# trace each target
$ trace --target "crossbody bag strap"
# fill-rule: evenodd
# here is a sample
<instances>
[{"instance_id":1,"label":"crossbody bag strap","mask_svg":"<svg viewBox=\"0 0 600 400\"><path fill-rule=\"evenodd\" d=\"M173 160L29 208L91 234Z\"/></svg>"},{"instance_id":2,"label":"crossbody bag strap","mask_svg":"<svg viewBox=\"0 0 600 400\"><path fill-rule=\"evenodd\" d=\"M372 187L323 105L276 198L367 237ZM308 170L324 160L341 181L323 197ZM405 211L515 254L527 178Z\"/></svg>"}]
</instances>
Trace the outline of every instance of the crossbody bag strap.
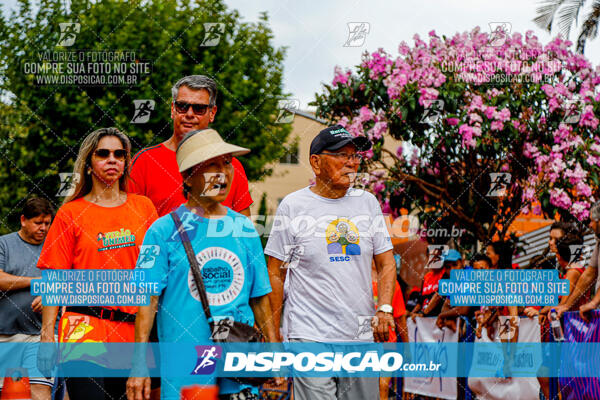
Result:
<instances>
[{"instance_id":1,"label":"crossbody bag strap","mask_svg":"<svg viewBox=\"0 0 600 400\"><path fill-rule=\"evenodd\" d=\"M173 219L178 232L185 249L200 299L203 306L204 313L210 326L212 332L214 323L210 310L210 307L205 287L195 255L194 251L191 245L191 242L187 233L183 226L179 217L175 212L170 212L171 216Z\"/></svg>"}]
</instances>

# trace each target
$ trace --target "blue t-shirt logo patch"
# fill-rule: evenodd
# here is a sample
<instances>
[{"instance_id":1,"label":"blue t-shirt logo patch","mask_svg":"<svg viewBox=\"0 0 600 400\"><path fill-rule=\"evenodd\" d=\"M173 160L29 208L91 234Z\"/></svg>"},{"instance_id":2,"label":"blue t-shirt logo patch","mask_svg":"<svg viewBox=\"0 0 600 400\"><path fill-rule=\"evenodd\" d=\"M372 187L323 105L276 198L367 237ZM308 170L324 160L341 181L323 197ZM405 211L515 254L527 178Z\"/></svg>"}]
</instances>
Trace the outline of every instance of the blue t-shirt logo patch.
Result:
<instances>
[{"instance_id":1,"label":"blue t-shirt logo patch","mask_svg":"<svg viewBox=\"0 0 600 400\"><path fill-rule=\"evenodd\" d=\"M222 247L208 247L197 254L196 256L206 289L208 299L211 306L218 306L227 304L233 301L241 292L244 286L245 272L243 265L239 257L231 251ZM198 301L200 301L195 281L191 269L188 271L188 285L191 295Z\"/></svg>"},{"instance_id":2,"label":"blue t-shirt logo patch","mask_svg":"<svg viewBox=\"0 0 600 400\"><path fill-rule=\"evenodd\" d=\"M222 347L214 345L210 346L202 346L200 345L195 347L197 352L198 357L195 368L191 373L191 375L205 375L214 373L216 366L216 360L221 358L222 354Z\"/></svg>"}]
</instances>

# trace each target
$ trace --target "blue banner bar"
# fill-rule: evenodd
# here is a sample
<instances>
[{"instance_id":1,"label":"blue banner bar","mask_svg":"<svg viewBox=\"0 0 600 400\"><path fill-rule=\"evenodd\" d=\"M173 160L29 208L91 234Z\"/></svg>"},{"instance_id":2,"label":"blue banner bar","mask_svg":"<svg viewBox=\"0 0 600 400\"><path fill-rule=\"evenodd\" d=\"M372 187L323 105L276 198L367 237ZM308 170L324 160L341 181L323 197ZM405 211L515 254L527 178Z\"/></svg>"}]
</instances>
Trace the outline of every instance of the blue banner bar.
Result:
<instances>
[{"instance_id":1,"label":"blue banner bar","mask_svg":"<svg viewBox=\"0 0 600 400\"><path fill-rule=\"evenodd\" d=\"M100 377L129 376L133 373L142 376L183 377L197 375L214 375L224 377L265 376L391 376L416 377L593 377L600 371L600 343L403 343L375 344L295 343L280 344L260 343L153 343L149 344L117 343L68 343L59 345L44 343L0 343L0 375L9 370L23 367L20 355L28 348L37 352L47 370L31 371L31 377L42 372L44 376L95 376ZM161 353L161 366L156 365L154 354Z\"/></svg>"}]
</instances>

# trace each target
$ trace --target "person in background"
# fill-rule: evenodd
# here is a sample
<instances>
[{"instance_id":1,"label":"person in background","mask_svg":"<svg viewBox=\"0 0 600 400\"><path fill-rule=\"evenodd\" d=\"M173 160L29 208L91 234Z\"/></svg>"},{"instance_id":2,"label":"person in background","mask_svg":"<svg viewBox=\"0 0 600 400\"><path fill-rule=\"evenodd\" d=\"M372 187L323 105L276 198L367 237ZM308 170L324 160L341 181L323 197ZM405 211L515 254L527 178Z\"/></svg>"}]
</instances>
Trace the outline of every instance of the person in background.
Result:
<instances>
[{"instance_id":1,"label":"person in background","mask_svg":"<svg viewBox=\"0 0 600 400\"><path fill-rule=\"evenodd\" d=\"M408 294L407 299L405 303L406 309L409 315L415 308L418 305L420 301L420 295L421 295L419 286L415 286L413 287L412 287Z\"/></svg>"},{"instance_id":2,"label":"person in background","mask_svg":"<svg viewBox=\"0 0 600 400\"><path fill-rule=\"evenodd\" d=\"M441 329L444 327L450 328L453 332L456 331L456 321L458 317L465 316L470 319L473 315L475 311L475 307L465 306L451 306L449 297L445 301L441 311L436 320L436 325ZM465 268L463 259L459 252L455 250L450 255L451 249L447 257L449 257L448 266L450 270L457 269L461 269Z\"/></svg>"},{"instance_id":3,"label":"person in background","mask_svg":"<svg viewBox=\"0 0 600 400\"><path fill-rule=\"evenodd\" d=\"M514 247L509 241L497 241L489 243L486 249L486 254L492 262L492 269L514 269L518 268L518 265L512 263ZM505 306L500 309L500 315L507 316L518 317L518 305L512 305L510 306Z\"/></svg>"},{"instance_id":4,"label":"person in background","mask_svg":"<svg viewBox=\"0 0 600 400\"><path fill-rule=\"evenodd\" d=\"M491 269L492 265L490 258L486 255L482 253L476 253L471 259L471 264L473 268L474 269L478 270L485 269Z\"/></svg>"},{"instance_id":5,"label":"person in background","mask_svg":"<svg viewBox=\"0 0 600 400\"><path fill-rule=\"evenodd\" d=\"M494 322L490 321L497 316L487 312L489 307L479 307L479 309L475 311L474 316L476 321L478 325L477 330L477 336L480 337L482 328L487 327L489 328L491 324L487 322ZM492 269L492 262L486 254L482 253L477 253L472 257L471 262L473 269L477 270Z\"/></svg>"},{"instance_id":6,"label":"person in background","mask_svg":"<svg viewBox=\"0 0 600 400\"><path fill-rule=\"evenodd\" d=\"M408 331L406 324L406 309L400 285L396 279L392 301L393 315L395 326L389 328L389 339L386 341L392 343L398 342L398 338L400 338L400 342L409 342ZM379 378L380 400L387 400L389 397L389 387L391 379L391 376L382 376ZM374 299L374 303L378 305L378 293L377 286L378 276L376 267L374 263L372 263L372 282Z\"/></svg>"},{"instance_id":7,"label":"person in background","mask_svg":"<svg viewBox=\"0 0 600 400\"><path fill-rule=\"evenodd\" d=\"M25 200L20 218L21 227L19 231L0 236L0 343L9 343L16 342L33 343L40 342L40 333L42 322L41 312L42 304L40 296L35 297L30 294L31 280L41 277L41 272L36 266L41 251L55 211L47 199L36 197L31 197ZM22 367L26 369L30 380L32 400L50 400L54 378L44 378L42 373L37 369L37 354L33 346L16 347L18 354L10 354L11 358L18 358ZM0 392L4 379L0 376Z\"/></svg>"},{"instance_id":8,"label":"person in background","mask_svg":"<svg viewBox=\"0 0 600 400\"><path fill-rule=\"evenodd\" d=\"M513 249L512 245L508 242L504 241L496 241L488 244L486 248L486 254L492 262L492 269L509 269L513 268L512 263Z\"/></svg>"},{"instance_id":9,"label":"person in background","mask_svg":"<svg viewBox=\"0 0 600 400\"><path fill-rule=\"evenodd\" d=\"M439 279L450 279L450 269L459 269L463 267L462 257L458 251L450 248L447 252L441 255L441 265L436 270L437 263L429 263L431 270L424 275L421 291L421 297L420 304L411 312L411 317L414 321L417 316L438 316L441 312L444 305L444 298L438 294Z\"/></svg>"},{"instance_id":10,"label":"person in background","mask_svg":"<svg viewBox=\"0 0 600 400\"><path fill-rule=\"evenodd\" d=\"M213 122L217 112L217 86L214 80L204 75L192 75L181 78L172 88L171 117L173 121L173 134L169 139L162 143L142 149L134 157L131 164L131 177L128 191L146 196L152 201L156 208L159 216L165 215L177 208L186 201L182 191L183 180L176 161L176 150L183 137L190 131L205 130ZM234 156L232 160L233 176L227 197L223 201L223 205L246 216L250 216L249 207L253 202L248 189L248 181L243 166Z\"/></svg>"},{"instance_id":11,"label":"person in background","mask_svg":"<svg viewBox=\"0 0 600 400\"><path fill-rule=\"evenodd\" d=\"M573 291L577 281L585 270L576 262L579 260L572 260L570 245L574 245L583 244L583 239L576 234L577 231L574 225L563 221L553 222L550 229L548 250L557 256L551 259L543 254L532 258L530 262L530 268L535 269L554 269L558 267L560 271L558 276L562 279L568 279L570 283L570 291ZM548 314L553 307L549 306L541 307L536 305L525 307L523 314L532 319L538 316L540 327L542 341L547 342L552 341L549 325L547 321ZM546 399L550 399L550 388L551 380L546 376L538 376L538 380L542 393ZM539 367L543 375L547 375L548 370L546 361ZM559 300L559 304L565 304L569 296L561 296ZM585 295L580 298L580 303L586 301ZM542 357L549 357L548 353L544 352Z\"/></svg>"},{"instance_id":12,"label":"person in background","mask_svg":"<svg viewBox=\"0 0 600 400\"><path fill-rule=\"evenodd\" d=\"M82 142L74 167L74 174L78 174L80 178L71 195L67 197L57 213L38 260L38 269L134 269L145 232L157 217L156 209L148 198L126 192L130 158L130 142L128 137L115 128L103 128L90 133ZM133 342L136 306L106 306L99 304L91 306L67 306L59 322L58 341L62 343L103 342ZM102 400L106 399L124 399L126 378L90 377L68 377L66 383L70 399ZM54 343L54 328L59 306L43 306L41 342ZM90 368L102 367L115 368L115 359L121 355L110 353L91 355L86 361L61 359L61 362L75 361ZM54 367L51 352L39 352L38 357L38 367L43 371L49 371Z\"/></svg>"},{"instance_id":13,"label":"person in background","mask_svg":"<svg viewBox=\"0 0 600 400\"><path fill-rule=\"evenodd\" d=\"M478 324L476 331L476 337L481 337L481 332L483 327L487 328L488 337L493 340L495 324L498 320L498 316L510 316L510 331L507 335L512 343L518 341L518 325L519 305L510 305L508 306L483 306L474 314ZM513 269L518 266L512 263L513 251L513 245L507 241L490 242L487 246L485 254L491 263L491 269Z\"/></svg>"},{"instance_id":14,"label":"person in background","mask_svg":"<svg viewBox=\"0 0 600 400\"><path fill-rule=\"evenodd\" d=\"M573 293L578 281L585 270L581 264L582 260L580 255L572 254L577 247L582 247L584 242L582 237L575 233L564 233L576 231L572 228L567 227L568 230L553 228L551 232L561 231L563 235L555 233L554 238L550 238L550 248L552 252L556 254L557 266L559 270L559 278L569 280L569 292ZM540 315L540 325L544 325L544 321L551 309L557 307L548 306L538 309L538 307L525 307L524 314L531 318L535 317L536 315ZM589 301L589 293L586 293L579 298L578 303L574 306L578 308ZM560 296L559 305L566 305L568 300L568 296Z\"/></svg>"},{"instance_id":15,"label":"person in background","mask_svg":"<svg viewBox=\"0 0 600 400\"><path fill-rule=\"evenodd\" d=\"M551 224L549 235L548 246L549 251L556 255L558 251L557 245L564 236L568 234L574 234L578 235L580 234L578 230L574 224L567 222L561 221L557 221Z\"/></svg>"},{"instance_id":16,"label":"person in background","mask_svg":"<svg viewBox=\"0 0 600 400\"><path fill-rule=\"evenodd\" d=\"M476 336L480 339L482 330L485 327L490 337L490 332L492 332L494 328L494 324L497 320L498 312L498 307L493 307L481 306L475 308L473 316L476 324ZM473 269L478 270L492 269L492 261L485 253L477 253L472 257L471 262Z\"/></svg>"},{"instance_id":17,"label":"person in background","mask_svg":"<svg viewBox=\"0 0 600 400\"><path fill-rule=\"evenodd\" d=\"M588 266L580 277L575 287L569 295L566 302L556 307L556 311L559 317L565 312L571 309L579 300L583 296L594 286L596 280L596 293L592 299L579 307L579 311L581 318L585 321L589 321L589 312L597 308L600 304L600 277L598 273L598 267L600 256L600 201L593 204L590 210L590 217L589 228L594 234L596 241Z\"/></svg>"}]
</instances>

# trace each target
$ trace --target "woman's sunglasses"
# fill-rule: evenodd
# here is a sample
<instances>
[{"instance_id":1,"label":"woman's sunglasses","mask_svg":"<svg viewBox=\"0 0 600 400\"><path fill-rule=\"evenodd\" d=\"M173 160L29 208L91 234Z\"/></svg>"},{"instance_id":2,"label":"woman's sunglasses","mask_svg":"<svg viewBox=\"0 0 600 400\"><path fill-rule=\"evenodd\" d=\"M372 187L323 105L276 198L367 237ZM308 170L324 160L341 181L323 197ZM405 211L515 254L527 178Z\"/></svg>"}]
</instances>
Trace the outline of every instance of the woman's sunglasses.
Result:
<instances>
[{"instance_id":1,"label":"woman's sunglasses","mask_svg":"<svg viewBox=\"0 0 600 400\"><path fill-rule=\"evenodd\" d=\"M178 113L183 114L187 113L191 106L194 114L200 116L205 115L208 109L212 105L206 104L198 104L175 101L173 106Z\"/></svg>"},{"instance_id":2,"label":"woman's sunglasses","mask_svg":"<svg viewBox=\"0 0 600 400\"><path fill-rule=\"evenodd\" d=\"M113 151L106 149L97 149L94 153L96 157L103 159L105 159L109 158L110 154L112 153L116 159L121 160L125 160L127 153L128 152L124 149L118 149Z\"/></svg>"}]
</instances>

